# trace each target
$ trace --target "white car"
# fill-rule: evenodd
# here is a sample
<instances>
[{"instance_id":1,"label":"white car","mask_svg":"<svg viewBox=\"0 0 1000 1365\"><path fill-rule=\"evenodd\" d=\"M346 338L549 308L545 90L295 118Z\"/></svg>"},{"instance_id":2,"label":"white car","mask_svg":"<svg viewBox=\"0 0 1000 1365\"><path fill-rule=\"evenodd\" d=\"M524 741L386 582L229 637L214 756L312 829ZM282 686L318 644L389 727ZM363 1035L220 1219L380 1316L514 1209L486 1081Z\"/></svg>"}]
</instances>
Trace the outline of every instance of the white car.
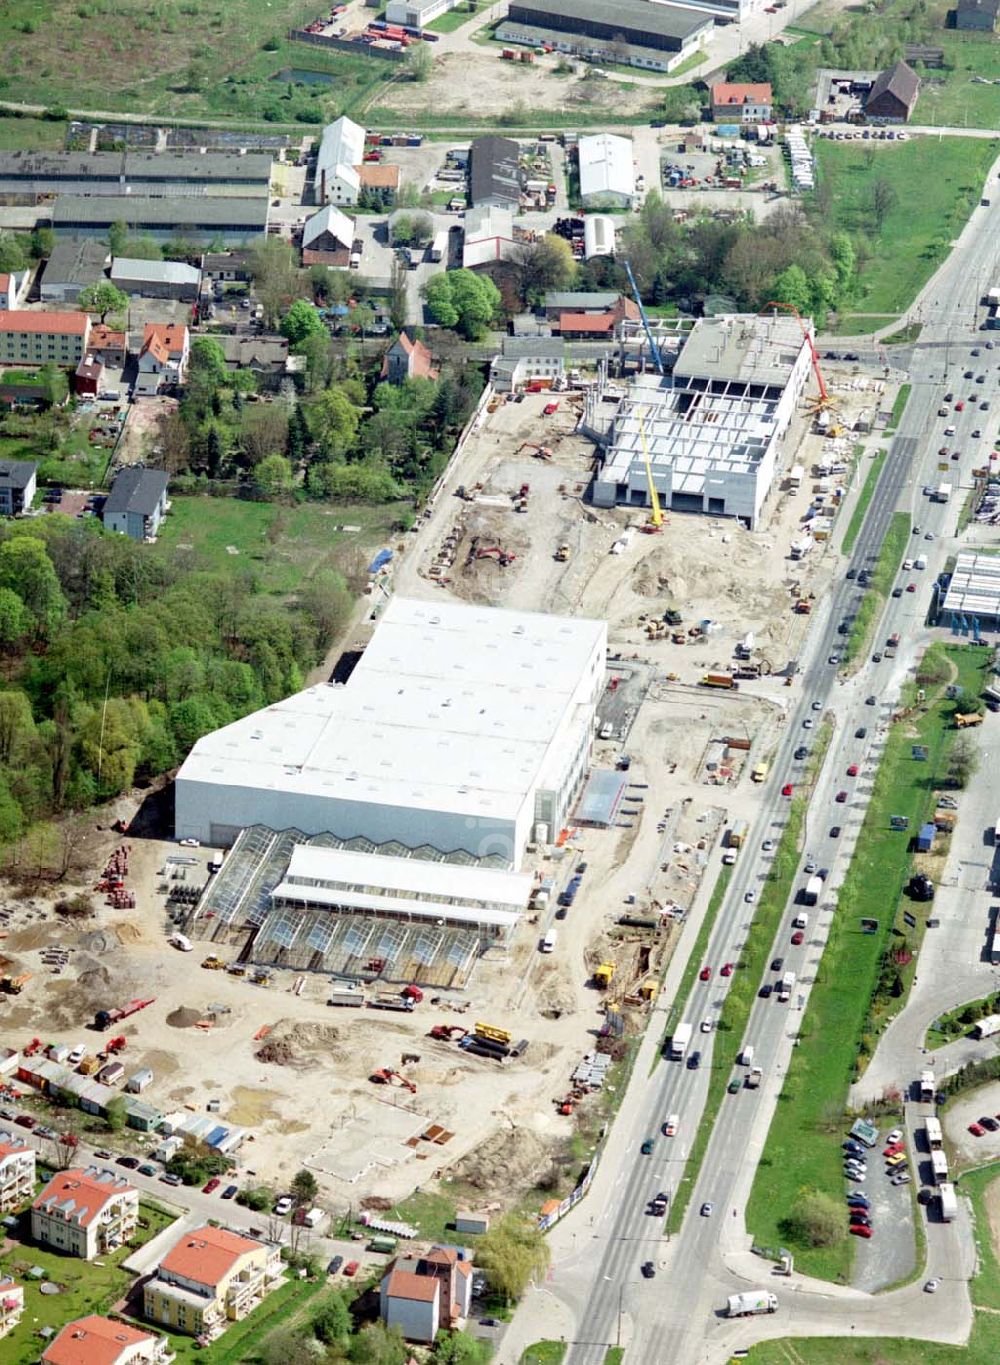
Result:
<instances>
[{"instance_id":1,"label":"white car","mask_svg":"<svg viewBox=\"0 0 1000 1365\"><path fill-rule=\"evenodd\" d=\"M287 1196L283 1196L277 1200L274 1209L274 1213L278 1216L285 1216L290 1212L293 1206L293 1201L291 1197Z\"/></svg>"},{"instance_id":2,"label":"white car","mask_svg":"<svg viewBox=\"0 0 1000 1365\"><path fill-rule=\"evenodd\" d=\"M756 896L754 890L750 890L745 893L744 901L748 904L754 903Z\"/></svg>"},{"instance_id":3,"label":"white car","mask_svg":"<svg viewBox=\"0 0 1000 1365\"><path fill-rule=\"evenodd\" d=\"M195 848L200 847L200 840L193 838L184 838L179 841L181 846Z\"/></svg>"},{"instance_id":4,"label":"white car","mask_svg":"<svg viewBox=\"0 0 1000 1365\"><path fill-rule=\"evenodd\" d=\"M770 839L765 839L762 844L762 850L764 853L773 851L774 847L774 842Z\"/></svg>"},{"instance_id":5,"label":"white car","mask_svg":"<svg viewBox=\"0 0 1000 1365\"><path fill-rule=\"evenodd\" d=\"M903 1136L903 1130L897 1127L890 1131L885 1140L887 1146L899 1142Z\"/></svg>"},{"instance_id":6,"label":"white car","mask_svg":"<svg viewBox=\"0 0 1000 1365\"><path fill-rule=\"evenodd\" d=\"M706 1020L701 1021L700 1030L703 1033L709 1033L712 1031L713 1025L711 1020L706 1019Z\"/></svg>"},{"instance_id":7,"label":"white car","mask_svg":"<svg viewBox=\"0 0 1000 1365\"><path fill-rule=\"evenodd\" d=\"M925 1282L924 1289L926 1293L935 1293L940 1285L940 1280L937 1278L932 1278Z\"/></svg>"}]
</instances>

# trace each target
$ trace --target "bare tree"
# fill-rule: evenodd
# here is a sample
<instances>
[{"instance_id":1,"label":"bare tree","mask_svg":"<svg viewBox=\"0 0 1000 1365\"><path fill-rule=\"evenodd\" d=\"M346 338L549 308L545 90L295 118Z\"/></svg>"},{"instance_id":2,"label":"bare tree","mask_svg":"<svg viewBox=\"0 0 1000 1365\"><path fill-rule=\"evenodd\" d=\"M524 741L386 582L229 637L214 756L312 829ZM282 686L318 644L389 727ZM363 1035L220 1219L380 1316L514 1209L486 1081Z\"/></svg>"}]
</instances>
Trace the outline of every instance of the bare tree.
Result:
<instances>
[{"instance_id":1,"label":"bare tree","mask_svg":"<svg viewBox=\"0 0 1000 1365\"><path fill-rule=\"evenodd\" d=\"M880 176L872 183L870 195L870 204L873 221L877 231L881 231L886 218L898 201L898 195L891 183Z\"/></svg>"}]
</instances>

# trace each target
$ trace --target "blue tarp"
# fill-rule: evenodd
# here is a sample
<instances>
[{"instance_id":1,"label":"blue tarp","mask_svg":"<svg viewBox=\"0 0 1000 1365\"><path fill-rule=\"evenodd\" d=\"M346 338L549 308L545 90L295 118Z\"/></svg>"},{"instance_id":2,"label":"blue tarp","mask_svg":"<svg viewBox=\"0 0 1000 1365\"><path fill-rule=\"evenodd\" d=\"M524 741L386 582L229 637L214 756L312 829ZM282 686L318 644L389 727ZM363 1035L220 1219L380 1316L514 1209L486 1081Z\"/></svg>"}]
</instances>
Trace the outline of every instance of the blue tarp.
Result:
<instances>
[{"instance_id":1,"label":"blue tarp","mask_svg":"<svg viewBox=\"0 0 1000 1365\"><path fill-rule=\"evenodd\" d=\"M226 1136L229 1130L224 1126L219 1126L212 1129L210 1133L206 1136L205 1141L208 1146L213 1147Z\"/></svg>"},{"instance_id":2,"label":"blue tarp","mask_svg":"<svg viewBox=\"0 0 1000 1365\"><path fill-rule=\"evenodd\" d=\"M393 559L393 551L389 549L382 549L376 556L369 566L368 573L375 574L388 563Z\"/></svg>"}]
</instances>

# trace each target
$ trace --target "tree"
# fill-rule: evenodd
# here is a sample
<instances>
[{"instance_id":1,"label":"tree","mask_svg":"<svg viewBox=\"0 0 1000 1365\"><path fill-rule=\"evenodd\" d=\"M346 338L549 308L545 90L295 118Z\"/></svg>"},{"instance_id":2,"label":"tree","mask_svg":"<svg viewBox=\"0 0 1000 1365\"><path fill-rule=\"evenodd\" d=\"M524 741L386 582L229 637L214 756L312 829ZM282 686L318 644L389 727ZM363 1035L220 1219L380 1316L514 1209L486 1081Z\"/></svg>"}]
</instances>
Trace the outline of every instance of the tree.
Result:
<instances>
[{"instance_id":1,"label":"tree","mask_svg":"<svg viewBox=\"0 0 1000 1365\"><path fill-rule=\"evenodd\" d=\"M539 241L519 248L520 289L522 298L525 302L533 301L546 291L566 288L575 280L577 269L570 244L563 238L555 234L547 234Z\"/></svg>"},{"instance_id":2,"label":"tree","mask_svg":"<svg viewBox=\"0 0 1000 1365\"><path fill-rule=\"evenodd\" d=\"M69 392L68 380L65 371L58 366L52 360L44 364L39 371L39 384L43 391L43 402L49 408L60 407L66 402Z\"/></svg>"},{"instance_id":3,"label":"tree","mask_svg":"<svg viewBox=\"0 0 1000 1365\"><path fill-rule=\"evenodd\" d=\"M433 58L429 45L425 42L419 42L409 47L404 65L407 76L412 82L423 83L429 79L433 66Z\"/></svg>"},{"instance_id":4,"label":"tree","mask_svg":"<svg viewBox=\"0 0 1000 1365\"><path fill-rule=\"evenodd\" d=\"M330 336L324 327L323 332L310 334L306 336L292 348L294 353L305 358L307 391L313 392L326 386L329 382L333 371L332 360L333 356Z\"/></svg>"},{"instance_id":5,"label":"tree","mask_svg":"<svg viewBox=\"0 0 1000 1365\"><path fill-rule=\"evenodd\" d=\"M292 345L297 345L310 336L327 335L326 328L315 306L305 299L297 299L290 307L281 322L280 327L281 334L287 338Z\"/></svg>"},{"instance_id":6,"label":"tree","mask_svg":"<svg viewBox=\"0 0 1000 1365\"><path fill-rule=\"evenodd\" d=\"M949 755L947 773L947 779L950 785L960 789L966 786L979 767L979 752L971 736L962 733L953 742Z\"/></svg>"},{"instance_id":7,"label":"tree","mask_svg":"<svg viewBox=\"0 0 1000 1365\"><path fill-rule=\"evenodd\" d=\"M491 1359L492 1349L489 1341L473 1337L465 1332L456 1331L440 1333L434 1348L432 1358L433 1365L484 1365Z\"/></svg>"},{"instance_id":8,"label":"tree","mask_svg":"<svg viewBox=\"0 0 1000 1365\"><path fill-rule=\"evenodd\" d=\"M461 269L432 276L424 286L424 296L432 316L440 325L455 328L467 339L473 340L483 335L501 302L499 290L488 277L476 275L470 270Z\"/></svg>"},{"instance_id":9,"label":"tree","mask_svg":"<svg viewBox=\"0 0 1000 1365\"><path fill-rule=\"evenodd\" d=\"M286 452L289 435L289 422L287 411L280 404L260 404L245 411L239 437L240 446L247 463L251 466L258 466L269 454Z\"/></svg>"},{"instance_id":10,"label":"tree","mask_svg":"<svg viewBox=\"0 0 1000 1365\"><path fill-rule=\"evenodd\" d=\"M803 1188L798 1191L791 1212L782 1220L781 1231L791 1241L807 1247L831 1246L842 1240L845 1234L844 1219L841 1207L831 1195L814 1188Z\"/></svg>"},{"instance_id":11,"label":"tree","mask_svg":"<svg viewBox=\"0 0 1000 1365\"><path fill-rule=\"evenodd\" d=\"M550 1247L543 1234L534 1224L514 1213L508 1213L498 1220L480 1240L477 1250L477 1264L487 1273L491 1286L504 1296L508 1303L522 1296L531 1280L543 1274L548 1267L551 1255Z\"/></svg>"},{"instance_id":12,"label":"tree","mask_svg":"<svg viewBox=\"0 0 1000 1365\"><path fill-rule=\"evenodd\" d=\"M297 1207L311 1207L317 1198L318 1192L318 1184L312 1172L304 1168L299 1170L293 1178L290 1187L290 1193Z\"/></svg>"},{"instance_id":13,"label":"tree","mask_svg":"<svg viewBox=\"0 0 1000 1365\"><path fill-rule=\"evenodd\" d=\"M346 1304L342 1296L335 1292L327 1298L312 1320L312 1326L315 1336L326 1345L336 1345L343 1348L351 1334L352 1320Z\"/></svg>"},{"instance_id":14,"label":"tree","mask_svg":"<svg viewBox=\"0 0 1000 1365\"><path fill-rule=\"evenodd\" d=\"M792 305L804 316L810 312L812 300L812 293L808 279L800 264L791 264L775 278L772 288L774 300Z\"/></svg>"},{"instance_id":15,"label":"tree","mask_svg":"<svg viewBox=\"0 0 1000 1365\"><path fill-rule=\"evenodd\" d=\"M105 1126L109 1132L119 1132L123 1130L126 1124L126 1101L124 1095L115 1095L107 1104L105 1114Z\"/></svg>"},{"instance_id":16,"label":"tree","mask_svg":"<svg viewBox=\"0 0 1000 1365\"><path fill-rule=\"evenodd\" d=\"M399 330L406 324L408 309L407 282L407 271L402 262L394 255L390 271L390 285L389 308L390 321L394 329Z\"/></svg>"},{"instance_id":17,"label":"tree","mask_svg":"<svg viewBox=\"0 0 1000 1365\"><path fill-rule=\"evenodd\" d=\"M267 323L272 325L293 300L299 296L303 279L290 244L277 238L269 237L252 249L250 259L250 270L253 277L257 296L262 305Z\"/></svg>"},{"instance_id":18,"label":"tree","mask_svg":"<svg viewBox=\"0 0 1000 1365\"><path fill-rule=\"evenodd\" d=\"M0 546L0 588L6 587L12 590L21 598L33 620L37 633L44 636L52 633L66 614L66 603L55 570L44 545L40 540L28 535L15 535Z\"/></svg>"},{"instance_id":19,"label":"tree","mask_svg":"<svg viewBox=\"0 0 1000 1365\"><path fill-rule=\"evenodd\" d=\"M225 354L221 345L215 338L202 336L193 340L190 346L189 359L189 378L204 382L214 388L221 387L226 381L228 372Z\"/></svg>"},{"instance_id":20,"label":"tree","mask_svg":"<svg viewBox=\"0 0 1000 1365\"><path fill-rule=\"evenodd\" d=\"M880 232L886 218L898 201L898 195L892 184L880 176L873 181L870 193L870 205L872 217L876 230Z\"/></svg>"},{"instance_id":21,"label":"tree","mask_svg":"<svg viewBox=\"0 0 1000 1365\"><path fill-rule=\"evenodd\" d=\"M122 221L116 221L109 226L108 237L108 245L110 254L114 257L121 256L125 254L128 237L127 225Z\"/></svg>"},{"instance_id":22,"label":"tree","mask_svg":"<svg viewBox=\"0 0 1000 1365\"><path fill-rule=\"evenodd\" d=\"M89 313L96 312L100 314L100 320L103 325L108 314L112 312L122 314L129 308L129 297L109 281L102 281L86 287L80 293L78 302L81 310Z\"/></svg>"},{"instance_id":23,"label":"tree","mask_svg":"<svg viewBox=\"0 0 1000 1365\"><path fill-rule=\"evenodd\" d=\"M380 1322L375 1322L366 1326L352 1339L349 1349L349 1358L356 1365L404 1365L409 1355L400 1327L387 1328Z\"/></svg>"},{"instance_id":24,"label":"tree","mask_svg":"<svg viewBox=\"0 0 1000 1365\"><path fill-rule=\"evenodd\" d=\"M353 330L361 333L362 340L375 323L375 312L371 305L366 303L359 303L350 309L347 318L348 326Z\"/></svg>"},{"instance_id":25,"label":"tree","mask_svg":"<svg viewBox=\"0 0 1000 1365\"><path fill-rule=\"evenodd\" d=\"M335 456L342 455L352 447L356 441L360 420L360 413L339 388L329 388L310 407L310 423L317 440L327 454Z\"/></svg>"},{"instance_id":26,"label":"tree","mask_svg":"<svg viewBox=\"0 0 1000 1365\"><path fill-rule=\"evenodd\" d=\"M254 482L257 489L265 498L278 498L291 492L294 486L294 475L290 464L283 455L275 453L262 460L255 470Z\"/></svg>"}]
</instances>

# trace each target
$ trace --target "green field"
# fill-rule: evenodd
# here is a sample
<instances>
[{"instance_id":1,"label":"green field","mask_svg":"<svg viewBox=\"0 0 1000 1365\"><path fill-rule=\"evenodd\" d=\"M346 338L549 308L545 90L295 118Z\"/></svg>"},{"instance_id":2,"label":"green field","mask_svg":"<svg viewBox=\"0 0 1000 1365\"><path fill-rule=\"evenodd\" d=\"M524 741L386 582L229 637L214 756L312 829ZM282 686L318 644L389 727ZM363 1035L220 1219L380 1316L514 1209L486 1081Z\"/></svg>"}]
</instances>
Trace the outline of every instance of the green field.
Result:
<instances>
[{"instance_id":1,"label":"green field","mask_svg":"<svg viewBox=\"0 0 1000 1365\"><path fill-rule=\"evenodd\" d=\"M850 555L862 526L888 453L886 449L881 449L876 454L866 474L860 495L853 511L841 545L841 552L845 555Z\"/></svg>"},{"instance_id":2,"label":"green field","mask_svg":"<svg viewBox=\"0 0 1000 1365\"><path fill-rule=\"evenodd\" d=\"M101 1262L89 1262L57 1253L27 1241L21 1243L19 1231L12 1237L0 1262L0 1273L10 1273L25 1288L25 1311L19 1325L3 1339L0 1356L5 1365L35 1365L41 1352L37 1330L40 1322L58 1329L77 1317L106 1311L126 1293L134 1278L120 1266L138 1248L171 1224L172 1218L156 1209L140 1204L140 1216L148 1226L139 1229L131 1244L101 1258ZM47 1280L61 1287L59 1295L43 1295L39 1289L42 1282L25 1278L25 1271L37 1266L45 1270Z\"/></svg>"},{"instance_id":3,"label":"green field","mask_svg":"<svg viewBox=\"0 0 1000 1365\"><path fill-rule=\"evenodd\" d=\"M979 198L987 171L1000 150L1000 140L949 138L915 138L903 144L838 143L819 138L814 147L820 177L831 190L831 226L866 235L871 251L860 270L858 295L852 303L857 312L896 316L904 312L946 255ZM878 229L870 203L875 182L886 182L896 198ZM844 313L837 324L841 334L876 330L886 324L886 317L866 318Z\"/></svg>"},{"instance_id":4,"label":"green field","mask_svg":"<svg viewBox=\"0 0 1000 1365\"><path fill-rule=\"evenodd\" d=\"M67 124L60 121L29 118L0 117L0 150L25 150L62 149L65 144Z\"/></svg>"},{"instance_id":5,"label":"green field","mask_svg":"<svg viewBox=\"0 0 1000 1365\"><path fill-rule=\"evenodd\" d=\"M171 510L159 534L158 545L173 559L184 555L214 571L248 570L260 577L266 591L281 594L292 592L334 557L354 556L362 569L371 561L371 549L396 544L389 530L399 510L395 505L384 507L334 507L329 504L311 503L289 507L234 499L173 495ZM345 525L361 527L360 531L343 531Z\"/></svg>"},{"instance_id":6,"label":"green field","mask_svg":"<svg viewBox=\"0 0 1000 1365\"><path fill-rule=\"evenodd\" d=\"M194 117L231 115L256 124L309 122L319 124L335 113L348 111L394 73L393 64L364 55L337 54L285 40L286 30L314 19L324 8L314 0L275 0L269 4L246 4L239 0L159 0L153 8L139 0L10 0L0 13L0 30L9 68L18 77L2 81L0 96L21 102L98 111L153 112ZM334 84L288 88L271 78L291 66L330 72Z\"/></svg>"},{"instance_id":7,"label":"green field","mask_svg":"<svg viewBox=\"0 0 1000 1365\"><path fill-rule=\"evenodd\" d=\"M913 117L913 123L935 126L997 129L1000 125L1000 87L992 83L1000 77L1000 48L993 34L940 30L933 35L933 43L945 49L945 70L929 70L922 73L920 93ZM972 76L984 78L988 83L973 82Z\"/></svg>"},{"instance_id":8,"label":"green field","mask_svg":"<svg viewBox=\"0 0 1000 1365\"><path fill-rule=\"evenodd\" d=\"M452 32L463 26L472 19L480 12L477 6L473 5L471 7L455 8L441 15L427 26L432 31L444 34Z\"/></svg>"},{"instance_id":9,"label":"green field","mask_svg":"<svg viewBox=\"0 0 1000 1365\"><path fill-rule=\"evenodd\" d=\"M908 834L889 829L890 814L908 815L912 831L924 820L955 732L950 723L951 705L942 705L943 687L903 724L892 727L850 869L838 897L838 906L800 1031L802 1045L794 1052L747 1209L747 1222L759 1245L787 1245L781 1224L800 1188L819 1188L839 1200L843 1190L840 1147L844 1126L843 1106L860 1058L872 1055L879 1032L905 1001L905 990L916 964L917 937L903 924L901 890L911 868ZM795 1247L797 1265L804 1273L839 1281L847 1280L852 1257L848 1237L828 1249ZM934 646L926 662L943 661L955 669L958 684L979 690L983 667L982 650ZM892 944L914 950L912 961L898 965L904 993L897 998L874 997L885 950ZM913 742L927 744L928 760L920 763L910 755ZM862 917L878 920L878 932L865 934L859 925Z\"/></svg>"}]
</instances>

